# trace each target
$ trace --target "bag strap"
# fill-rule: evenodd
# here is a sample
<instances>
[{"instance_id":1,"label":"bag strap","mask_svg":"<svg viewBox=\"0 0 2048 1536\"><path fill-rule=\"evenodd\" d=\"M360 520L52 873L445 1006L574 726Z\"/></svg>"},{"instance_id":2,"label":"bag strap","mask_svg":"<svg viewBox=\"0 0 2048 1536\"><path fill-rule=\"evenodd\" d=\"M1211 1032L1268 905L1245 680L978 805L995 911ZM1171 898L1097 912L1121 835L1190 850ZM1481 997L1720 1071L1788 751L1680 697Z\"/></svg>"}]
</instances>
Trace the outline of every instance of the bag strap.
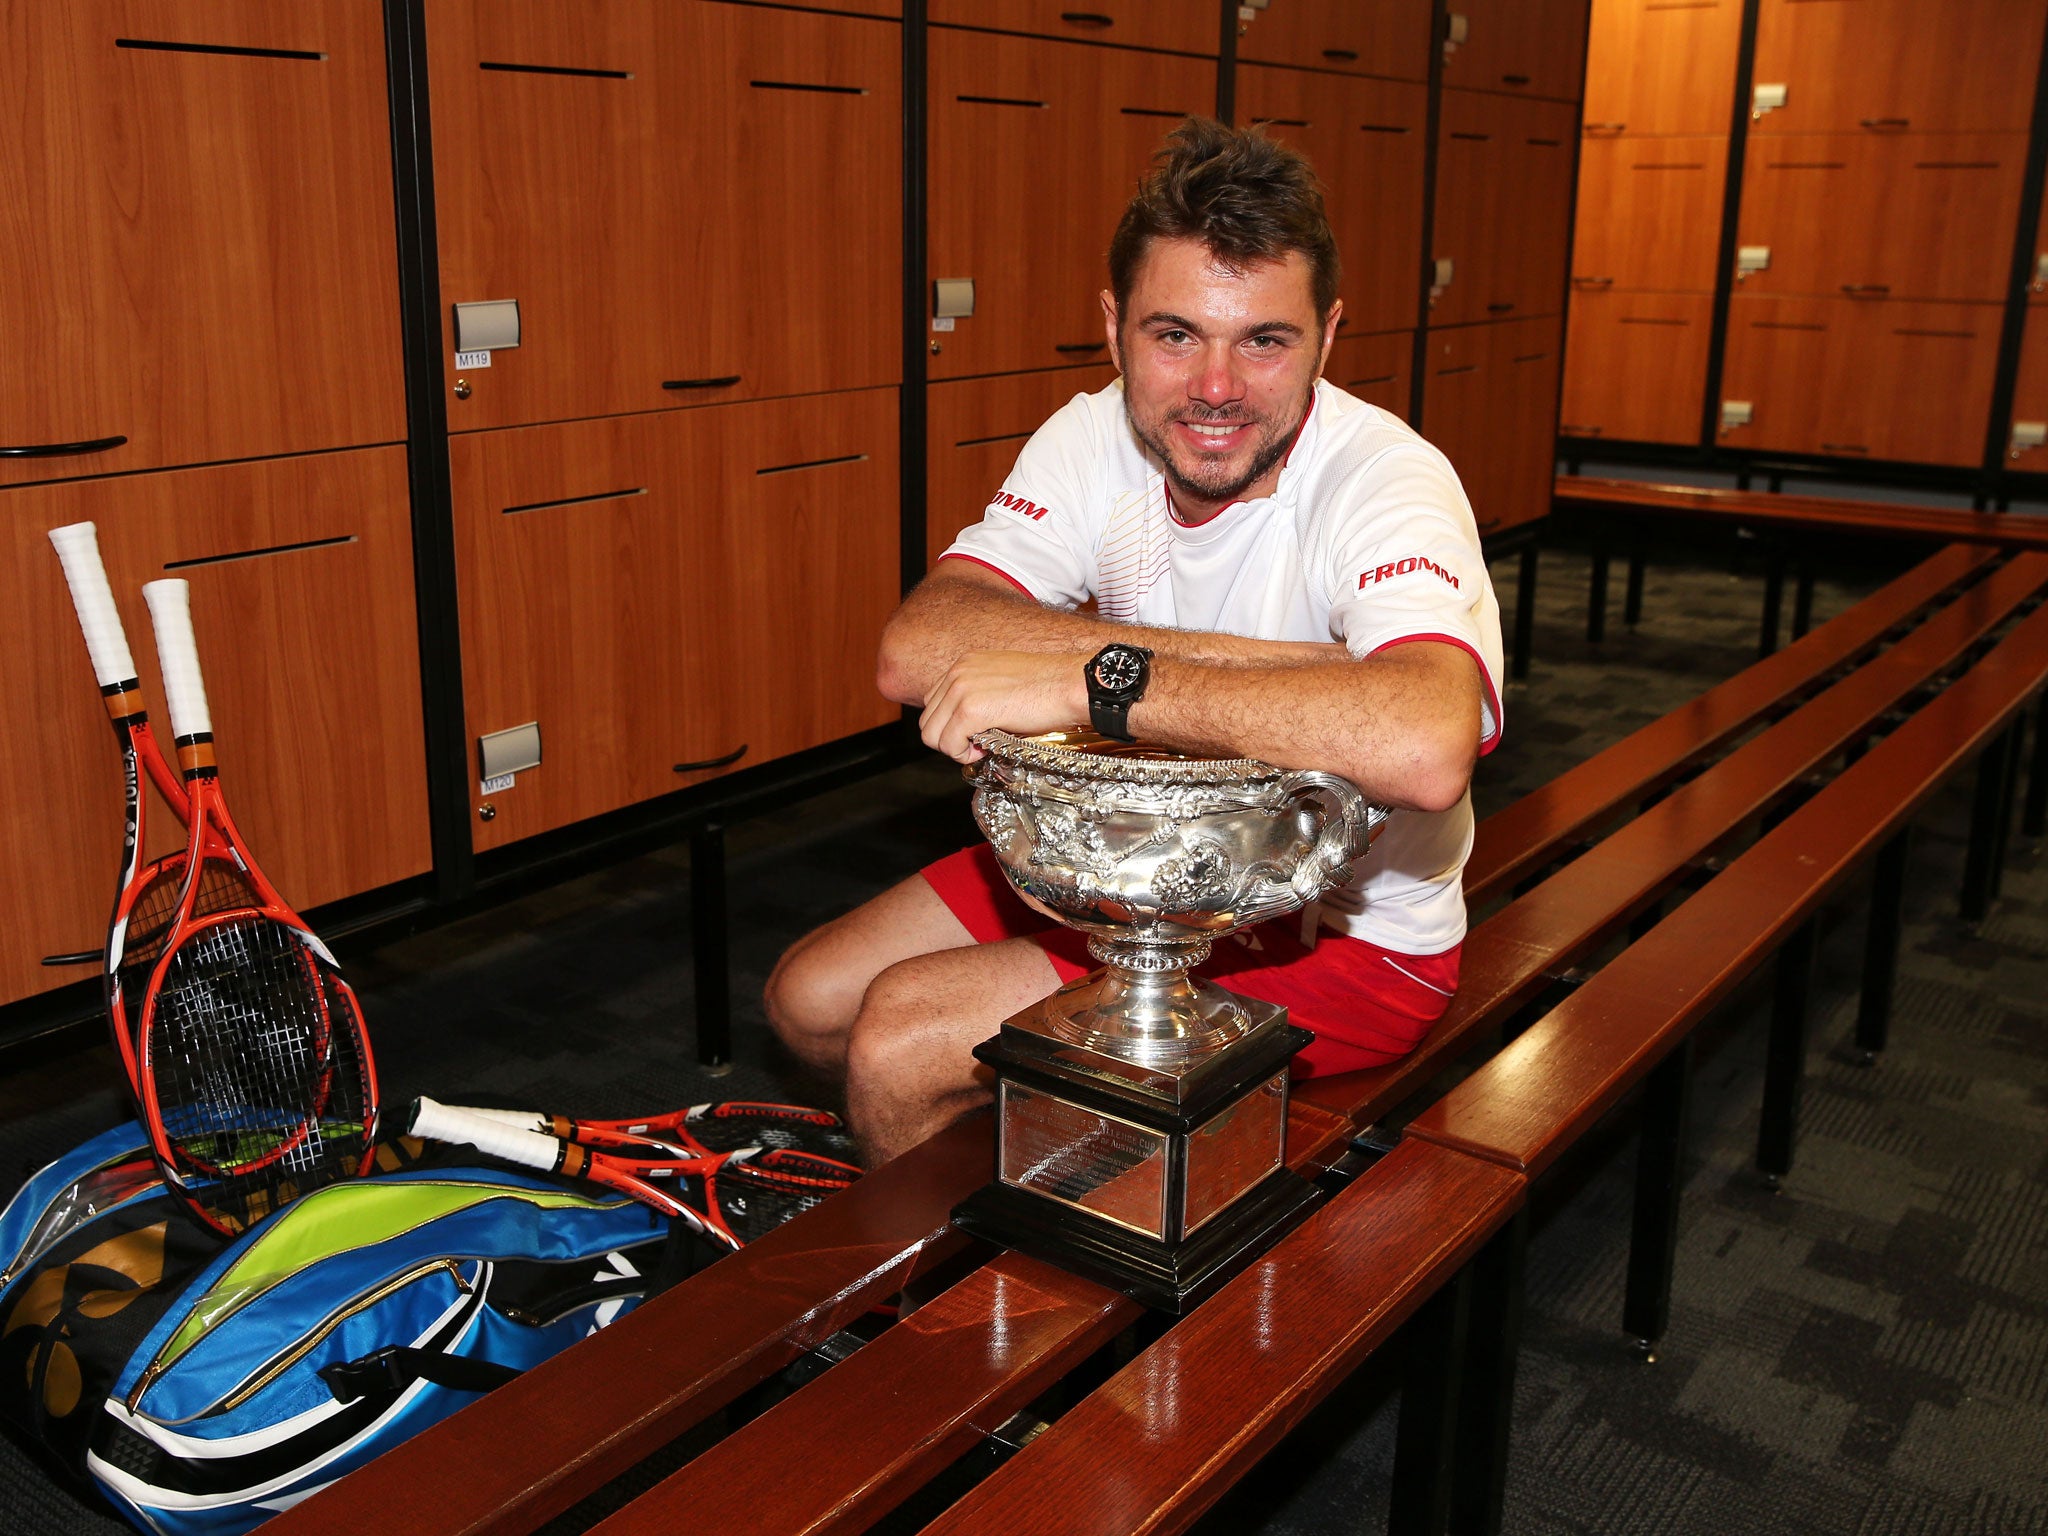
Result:
<instances>
[{"instance_id":1,"label":"bag strap","mask_svg":"<svg viewBox=\"0 0 2048 1536\"><path fill-rule=\"evenodd\" d=\"M397 1396L419 1379L457 1391L487 1392L521 1375L519 1370L501 1363L405 1346L389 1346L352 1361L331 1363L317 1371L338 1403L346 1404L371 1395Z\"/></svg>"}]
</instances>

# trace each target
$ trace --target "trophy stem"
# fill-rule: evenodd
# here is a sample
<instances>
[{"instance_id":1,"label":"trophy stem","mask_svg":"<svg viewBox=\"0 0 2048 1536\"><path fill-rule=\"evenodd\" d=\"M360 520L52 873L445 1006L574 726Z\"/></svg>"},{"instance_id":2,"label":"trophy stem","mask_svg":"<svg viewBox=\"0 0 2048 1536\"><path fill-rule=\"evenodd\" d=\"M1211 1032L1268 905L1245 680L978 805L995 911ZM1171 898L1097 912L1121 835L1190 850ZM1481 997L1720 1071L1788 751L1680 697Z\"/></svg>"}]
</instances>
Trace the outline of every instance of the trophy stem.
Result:
<instances>
[{"instance_id":1,"label":"trophy stem","mask_svg":"<svg viewBox=\"0 0 2048 1536\"><path fill-rule=\"evenodd\" d=\"M1190 977L1189 971L1208 957L1212 945L1207 938L1176 940L1099 936L1089 939L1090 953L1106 965L1104 970L1048 1000L1046 1025L1054 1036L1098 1050L1109 1050L1141 1063L1184 1062L1215 1052L1250 1032L1255 1021L1241 1002L1223 989Z\"/></svg>"}]
</instances>

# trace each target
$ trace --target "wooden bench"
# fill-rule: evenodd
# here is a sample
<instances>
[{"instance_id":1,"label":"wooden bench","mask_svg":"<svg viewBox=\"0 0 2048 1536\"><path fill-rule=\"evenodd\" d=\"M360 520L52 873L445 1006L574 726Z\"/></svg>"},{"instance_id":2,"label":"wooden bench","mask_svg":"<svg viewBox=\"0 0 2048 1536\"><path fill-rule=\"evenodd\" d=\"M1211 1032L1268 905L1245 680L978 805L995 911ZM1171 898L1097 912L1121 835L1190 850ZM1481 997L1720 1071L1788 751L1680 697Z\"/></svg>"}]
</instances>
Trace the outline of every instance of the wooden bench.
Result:
<instances>
[{"instance_id":1,"label":"wooden bench","mask_svg":"<svg viewBox=\"0 0 2048 1536\"><path fill-rule=\"evenodd\" d=\"M1972 756L1992 752L2048 678L2048 610L2037 609L1971 669L1729 865L1686 903L1410 1124L1407 1134L1493 1161L1535 1180L1632 1087L1647 1081L1624 1327L1654 1338L1668 1314L1693 1028L1749 974L1783 948L1765 1083L1760 1155L1789 1167L1806 1046L1806 989L1815 909L1866 859L1894 842L1921 805ZM1489 1320L1494 1378L1466 1382L1474 1412L1494 1415L1492 1427L1472 1434L1491 1454L1483 1475L1458 1479L1467 1529L1497 1529L1514 1351L1517 1276L1505 1285Z\"/></svg>"}]
</instances>

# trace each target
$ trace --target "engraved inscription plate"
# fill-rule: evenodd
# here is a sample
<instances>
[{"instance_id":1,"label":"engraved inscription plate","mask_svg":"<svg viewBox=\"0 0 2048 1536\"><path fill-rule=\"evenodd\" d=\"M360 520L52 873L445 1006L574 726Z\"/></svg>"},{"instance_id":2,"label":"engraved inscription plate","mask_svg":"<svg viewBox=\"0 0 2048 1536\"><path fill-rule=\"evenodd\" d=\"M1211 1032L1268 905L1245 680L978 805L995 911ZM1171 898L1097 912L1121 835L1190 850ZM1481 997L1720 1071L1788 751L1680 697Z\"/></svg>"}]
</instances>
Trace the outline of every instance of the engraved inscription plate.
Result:
<instances>
[{"instance_id":1,"label":"engraved inscription plate","mask_svg":"<svg viewBox=\"0 0 2048 1536\"><path fill-rule=\"evenodd\" d=\"M1165 1236L1165 1188L1169 1137L1164 1133L1095 1111L1005 1079L1000 1083L999 1124L999 1178L1004 1183L1068 1205L1163 1241Z\"/></svg>"},{"instance_id":2,"label":"engraved inscription plate","mask_svg":"<svg viewBox=\"0 0 2048 1536\"><path fill-rule=\"evenodd\" d=\"M1281 1165L1284 1156L1287 1074L1284 1070L1200 1126L1188 1139L1185 1231L1190 1234Z\"/></svg>"}]
</instances>

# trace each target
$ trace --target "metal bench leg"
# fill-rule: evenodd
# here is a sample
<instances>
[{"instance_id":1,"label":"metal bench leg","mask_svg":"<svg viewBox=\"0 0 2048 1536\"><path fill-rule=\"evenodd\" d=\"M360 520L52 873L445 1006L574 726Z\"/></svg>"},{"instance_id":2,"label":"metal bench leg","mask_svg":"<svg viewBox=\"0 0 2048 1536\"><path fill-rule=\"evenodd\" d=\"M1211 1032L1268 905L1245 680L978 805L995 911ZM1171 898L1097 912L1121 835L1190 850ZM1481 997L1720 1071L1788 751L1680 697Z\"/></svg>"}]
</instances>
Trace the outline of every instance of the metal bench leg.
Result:
<instances>
[{"instance_id":1,"label":"metal bench leg","mask_svg":"<svg viewBox=\"0 0 2048 1536\"><path fill-rule=\"evenodd\" d=\"M2002 781L1998 829L1995 838L1991 868L1990 895L1995 900L2002 894L2002 877L2011 843L2020 775L2024 752L2024 715L2014 720L2007 733L2007 749Z\"/></svg>"},{"instance_id":2,"label":"metal bench leg","mask_svg":"<svg viewBox=\"0 0 2048 1536\"><path fill-rule=\"evenodd\" d=\"M1596 645L1604 640L1609 574L1609 556L1603 551L1592 556L1592 567L1588 601L1587 642Z\"/></svg>"},{"instance_id":3,"label":"metal bench leg","mask_svg":"<svg viewBox=\"0 0 2048 1536\"><path fill-rule=\"evenodd\" d=\"M1668 1325L1672 1276L1674 1271L1692 1083L1693 1037L1690 1033L1649 1073L1641 1106L1634 1210L1623 1313L1623 1329L1641 1345L1647 1360L1655 1360L1655 1347Z\"/></svg>"},{"instance_id":4,"label":"metal bench leg","mask_svg":"<svg viewBox=\"0 0 2048 1536\"><path fill-rule=\"evenodd\" d=\"M1640 550L1630 552L1624 606L1624 625L1631 627L1637 625L1641 618L1646 569L1645 557Z\"/></svg>"},{"instance_id":5,"label":"metal bench leg","mask_svg":"<svg viewBox=\"0 0 2048 1536\"><path fill-rule=\"evenodd\" d=\"M1528 673L1532 644L1536 586L1538 573L1538 546L1532 542L1521 551L1516 599L1511 676L1515 681L1525 679Z\"/></svg>"},{"instance_id":6,"label":"metal bench leg","mask_svg":"<svg viewBox=\"0 0 2048 1536\"><path fill-rule=\"evenodd\" d=\"M1967 923L1981 922L1987 913L1993 890L1998 839L2006 796L2004 782L2010 762L2010 743L2003 735L1984 749L1979 761L1960 908L1961 919Z\"/></svg>"},{"instance_id":7,"label":"metal bench leg","mask_svg":"<svg viewBox=\"0 0 2048 1536\"><path fill-rule=\"evenodd\" d=\"M1882 849L1876 858L1867 931L1862 984L1855 1039L1866 1066L1886 1047L1895 989L1911 828L1902 828Z\"/></svg>"},{"instance_id":8,"label":"metal bench leg","mask_svg":"<svg viewBox=\"0 0 2048 1536\"><path fill-rule=\"evenodd\" d=\"M1458 1406L1458 1473L1452 1495L1451 1528L1459 1536L1496 1536L1501 1531L1509 1454L1515 1378L1523 1320L1525 1259L1529 1218L1526 1206L1492 1237L1472 1262L1471 1310L1467 1332L1465 1364Z\"/></svg>"},{"instance_id":9,"label":"metal bench leg","mask_svg":"<svg viewBox=\"0 0 2048 1536\"><path fill-rule=\"evenodd\" d=\"M1760 631L1759 658L1771 656L1777 649L1784 589L1785 563L1782 554L1773 552L1768 558L1764 604Z\"/></svg>"},{"instance_id":10,"label":"metal bench leg","mask_svg":"<svg viewBox=\"0 0 2048 1536\"><path fill-rule=\"evenodd\" d=\"M692 958L694 974L699 1065L717 1074L731 1069L731 1015L724 826L709 822L691 834L690 849Z\"/></svg>"},{"instance_id":11,"label":"metal bench leg","mask_svg":"<svg viewBox=\"0 0 2048 1536\"><path fill-rule=\"evenodd\" d=\"M2028 785L2022 831L2028 838L2038 838L2048 834L2048 691L2044 693L2034 713L2034 747Z\"/></svg>"},{"instance_id":12,"label":"metal bench leg","mask_svg":"<svg viewBox=\"0 0 2048 1536\"><path fill-rule=\"evenodd\" d=\"M1792 638L1796 640L1804 637L1810 631L1816 576L1811 566L1802 566L1798 573L1796 581L1792 627Z\"/></svg>"},{"instance_id":13,"label":"metal bench leg","mask_svg":"<svg viewBox=\"0 0 2048 1536\"><path fill-rule=\"evenodd\" d=\"M1454 1481L1459 1383L1465 1362L1473 1264L1469 1263L1424 1303L1403 1329L1404 1358L1394 1467L1390 1489L1388 1536L1443 1536L1448 1527Z\"/></svg>"},{"instance_id":14,"label":"metal bench leg","mask_svg":"<svg viewBox=\"0 0 2048 1536\"><path fill-rule=\"evenodd\" d=\"M1781 949L1777 962L1757 1156L1759 1168L1773 1188L1791 1171L1801 1099L1809 1017L1810 984L1816 958L1818 934L1816 918L1807 918Z\"/></svg>"}]
</instances>

